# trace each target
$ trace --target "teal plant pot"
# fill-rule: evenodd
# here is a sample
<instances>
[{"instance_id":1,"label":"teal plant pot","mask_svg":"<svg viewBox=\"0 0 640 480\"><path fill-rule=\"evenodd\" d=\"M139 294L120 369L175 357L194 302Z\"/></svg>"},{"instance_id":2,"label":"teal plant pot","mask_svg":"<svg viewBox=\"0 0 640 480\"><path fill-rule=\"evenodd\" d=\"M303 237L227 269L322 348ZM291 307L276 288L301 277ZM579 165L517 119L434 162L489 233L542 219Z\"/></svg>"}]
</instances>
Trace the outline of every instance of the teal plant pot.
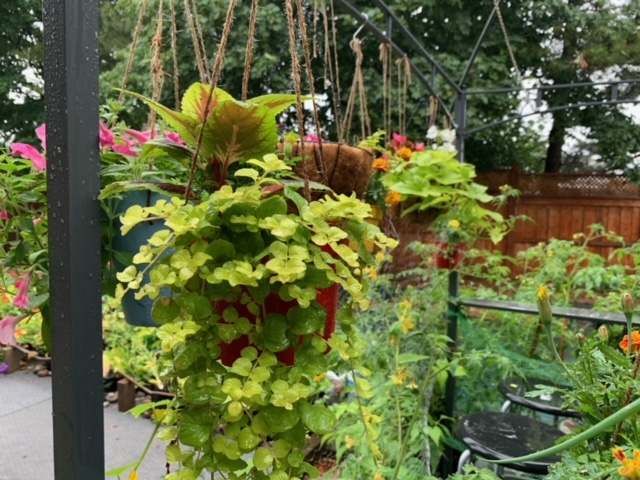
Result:
<instances>
[{"instance_id":1,"label":"teal plant pot","mask_svg":"<svg viewBox=\"0 0 640 480\"><path fill-rule=\"evenodd\" d=\"M112 236L113 235L111 247L114 253L112 260L112 269L116 272L122 271L131 264L132 257L139 252L140 246L146 244L148 239L155 233L165 227L163 221L149 221L138 224L125 235L121 234L121 223L119 218L130 206L139 205L144 207L153 205L159 200L163 199L170 200L168 196L149 191L130 191L123 194L121 199L112 199L108 200L110 208L116 216L113 220ZM127 323L134 326L155 327L159 326L153 321L151 313L153 301L147 297L139 300L135 300L135 292L129 291L123 296L122 307ZM170 296L170 289L163 289L161 295ZM148 272L143 278L143 284L150 281ZM138 269L145 265L137 265Z\"/></svg>"}]
</instances>

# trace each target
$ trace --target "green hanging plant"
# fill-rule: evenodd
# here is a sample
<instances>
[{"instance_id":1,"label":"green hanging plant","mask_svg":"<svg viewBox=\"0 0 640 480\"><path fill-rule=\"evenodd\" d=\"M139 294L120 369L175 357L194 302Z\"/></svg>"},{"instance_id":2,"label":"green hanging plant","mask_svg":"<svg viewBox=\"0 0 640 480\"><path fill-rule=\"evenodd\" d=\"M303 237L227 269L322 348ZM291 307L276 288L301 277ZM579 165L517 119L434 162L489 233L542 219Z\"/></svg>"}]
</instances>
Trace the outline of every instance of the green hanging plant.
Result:
<instances>
[{"instance_id":1,"label":"green hanging plant","mask_svg":"<svg viewBox=\"0 0 640 480\"><path fill-rule=\"evenodd\" d=\"M166 480L198 478L204 471L223 474L226 479L300 479L306 474L316 478L318 471L303 459L307 433L327 434L333 430L336 418L322 403L310 400L314 378L329 369L325 355L331 349L351 364L359 397L371 397L366 369L359 367L362 346L354 325L353 309L368 308L365 269L377 262L364 246L366 239L385 251L398 244L365 220L371 215L370 207L353 196L328 194L313 202L296 192L304 182L286 179L292 168L274 153L276 139L274 113L291 103L289 96L262 97L245 103L236 101L215 90L210 113L204 115L208 87L191 87L180 114L145 99L184 138L185 146L162 139L145 145L148 155L185 155L196 150L202 128L201 172L213 175L200 187L198 203L174 197L147 207L134 205L120 218L123 235L143 222L163 222L164 227L152 235L133 258L133 263L117 275L116 302L129 292L154 300L152 317L159 326L161 378L175 395L160 421L158 437L167 442L167 459L173 471ZM350 304L337 311L339 287L349 294ZM126 187L121 185L109 188L111 195ZM351 241L361 245L356 252L346 244ZM229 176L229 164L240 163Z\"/></svg>"}]
</instances>

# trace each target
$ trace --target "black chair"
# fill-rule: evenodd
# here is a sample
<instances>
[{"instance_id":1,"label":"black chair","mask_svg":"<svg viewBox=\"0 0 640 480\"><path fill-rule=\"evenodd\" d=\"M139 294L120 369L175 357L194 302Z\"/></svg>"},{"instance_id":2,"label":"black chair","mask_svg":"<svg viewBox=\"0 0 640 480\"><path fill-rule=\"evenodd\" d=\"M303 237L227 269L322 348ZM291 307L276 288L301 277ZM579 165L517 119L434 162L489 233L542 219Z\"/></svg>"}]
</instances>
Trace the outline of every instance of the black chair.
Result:
<instances>
[{"instance_id":1,"label":"black chair","mask_svg":"<svg viewBox=\"0 0 640 480\"><path fill-rule=\"evenodd\" d=\"M531 454L553 446L557 440L563 436L561 432L552 426L527 417L510 413L498 412L483 412L469 415L461 419L457 428L458 437L469 448L461 455L458 465L458 472L462 472L463 466L472 461L474 456L479 456L489 460L506 460ZM548 473L549 467L561 460L559 455L533 461L517 463L509 463L498 467L496 473L500 474L503 467L527 473L543 475Z\"/></svg>"},{"instance_id":2,"label":"black chair","mask_svg":"<svg viewBox=\"0 0 640 480\"><path fill-rule=\"evenodd\" d=\"M503 405L501 411L505 412L509 411L512 404L522 406L532 410L552 415L556 418L561 417L581 418L580 413L572 409L562 410L563 399L560 393L555 393L549 396L529 397L525 396L527 392L534 389L536 385L540 385L557 386L546 380L534 378L511 378L499 384L499 391L508 399Z\"/></svg>"}]
</instances>

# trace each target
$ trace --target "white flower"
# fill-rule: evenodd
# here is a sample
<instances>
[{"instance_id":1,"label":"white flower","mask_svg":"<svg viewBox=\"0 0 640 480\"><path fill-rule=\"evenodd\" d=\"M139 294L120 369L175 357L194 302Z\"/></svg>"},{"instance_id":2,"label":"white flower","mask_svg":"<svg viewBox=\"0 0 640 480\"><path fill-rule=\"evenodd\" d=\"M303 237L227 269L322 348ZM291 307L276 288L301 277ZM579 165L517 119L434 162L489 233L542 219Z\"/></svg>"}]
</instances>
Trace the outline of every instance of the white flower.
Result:
<instances>
[{"instance_id":1,"label":"white flower","mask_svg":"<svg viewBox=\"0 0 640 480\"><path fill-rule=\"evenodd\" d=\"M434 125L429 128L426 135L426 138L430 140L434 140L437 138L438 134L438 127Z\"/></svg>"},{"instance_id":2,"label":"white flower","mask_svg":"<svg viewBox=\"0 0 640 480\"><path fill-rule=\"evenodd\" d=\"M439 132L440 134L440 139L441 139L443 143L454 143L456 138L456 134L455 130L451 129L443 129Z\"/></svg>"}]
</instances>

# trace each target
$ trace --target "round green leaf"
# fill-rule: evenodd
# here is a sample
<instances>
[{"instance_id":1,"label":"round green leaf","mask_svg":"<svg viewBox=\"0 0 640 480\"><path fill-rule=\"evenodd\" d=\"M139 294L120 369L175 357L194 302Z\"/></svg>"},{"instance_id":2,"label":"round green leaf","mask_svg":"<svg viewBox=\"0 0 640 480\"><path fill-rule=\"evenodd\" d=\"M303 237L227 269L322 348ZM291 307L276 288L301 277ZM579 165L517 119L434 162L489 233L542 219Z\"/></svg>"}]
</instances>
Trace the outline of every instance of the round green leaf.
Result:
<instances>
[{"instance_id":1,"label":"round green leaf","mask_svg":"<svg viewBox=\"0 0 640 480\"><path fill-rule=\"evenodd\" d=\"M300 335L306 335L321 331L325 324L327 313L326 309L324 308L316 302L312 302L308 308L304 308L297 306L291 308L287 314L287 318L291 324L291 332Z\"/></svg>"},{"instance_id":2,"label":"round green leaf","mask_svg":"<svg viewBox=\"0 0 640 480\"><path fill-rule=\"evenodd\" d=\"M302 420L305 426L310 430L315 433L322 435L332 432L335 428L336 422L336 418L333 412L326 407L319 405L302 404Z\"/></svg>"},{"instance_id":3,"label":"round green leaf","mask_svg":"<svg viewBox=\"0 0 640 480\"><path fill-rule=\"evenodd\" d=\"M151 315L154 322L160 325L168 323L176 319L180 314L180 308L176 301L170 297L158 297L153 304Z\"/></svg>"},{"instance_id":4,"label":"round green leaf","mask_svg":"<svg viewBox=\"0 0 640 480\"><path fill-rule=\"evenodd\" d=\"M266 470L270 468L274 461L274 458L270 450L263 447L259 447L261 448L256 449L253 459L253 464L254 462L255 467L261 470Z\"/></svg>"},{"instance_id":5,"label":"round green leaf","mask_svg":"<svg viewBox=\"0 0 640 480\"><path fill-rule=\"evenodd\" d=\"M272 352L280 352L285 350L290 347L290 342L286 335L288 326L287 320L283 315L277 314L268 314L265 320L264 327L264 344L267 349Z\"/></svg>"}]
</instances>

